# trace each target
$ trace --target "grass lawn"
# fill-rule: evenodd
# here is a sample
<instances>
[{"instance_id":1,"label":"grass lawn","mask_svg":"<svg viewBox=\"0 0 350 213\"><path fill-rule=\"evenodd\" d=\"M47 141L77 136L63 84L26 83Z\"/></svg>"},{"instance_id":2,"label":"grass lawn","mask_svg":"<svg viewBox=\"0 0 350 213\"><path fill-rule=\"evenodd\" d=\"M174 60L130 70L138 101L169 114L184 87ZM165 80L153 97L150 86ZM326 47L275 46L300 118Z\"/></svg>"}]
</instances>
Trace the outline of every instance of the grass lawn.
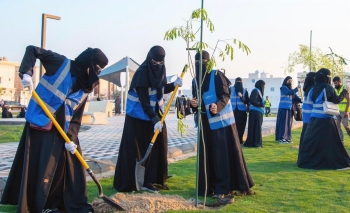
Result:
<instances>
[{"instance_id":1,"label":"grass lawn","mask_svg":"<svg viewBox=\"0 0 350 213\"><path fill-rule=\"evenodd\" d=\"M20 138L21 137L24 126L25 125L0 125L0 143L15 142L19 142Z\"/></svg>"},{"instance_id":2,"label":"grass lawn","mask_svg":"<svg viewBox=\"0 0 350 213\"><path fill-rule=\"evenodd\" d=\"M291 146L298 145L301 129L293 130L293 138L294 144L285 144L281 145L274 141L274 135L263 138L263 149L248 148L244 148L245 157L251 174L255 182L253 189L257 194L253 196L242 197L236 196L235 202L222 208L220 212L349 212L350 190L350 170L342 171L322 171L301 169L297 167L296 163L298 150ZM161 191L162 194L175 194L180 195L187 199L195 197L195 166L196 160L194 157L169 165L169 174L176 174L167 181L170 191ZM116 190L111 190L113 180L111 177L101 180L106 195L116 194ZM88 182L89 201L91 202L98 193L96 185L92 182ZM11 206L1 206L0 212L12 212L16 209ZM350 139L346 136L345 146L350 147ZM209 197L207 202L214 202ZM173 212L185 212L183 211L170 211ZM346 151L350 152L349 147Z\"/></svg>"}]
</instances>

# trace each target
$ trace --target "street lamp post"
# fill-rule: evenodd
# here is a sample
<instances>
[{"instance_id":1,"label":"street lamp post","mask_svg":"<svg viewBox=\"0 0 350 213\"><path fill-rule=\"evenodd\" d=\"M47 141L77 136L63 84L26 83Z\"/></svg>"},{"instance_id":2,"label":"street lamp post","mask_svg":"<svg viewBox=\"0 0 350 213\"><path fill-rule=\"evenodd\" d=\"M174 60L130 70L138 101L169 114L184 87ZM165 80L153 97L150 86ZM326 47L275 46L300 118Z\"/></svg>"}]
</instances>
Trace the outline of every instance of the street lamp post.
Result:
<instances>
[{"instance_id":1,"label":"street lamp post","mask_svg":"<svg viewBox=\"0 0 350 213\"><path fill-rule=\"evenodd\" d=\"M46 47L46 18L54 19L56 20L60 20L61 18L61 17L53 15L43 13L42 16L42 25L41 42L41 48L45 49ZM41 62L40 65L40 71L39 80L43 74L43 67Z\"/></svg>"}]
</instances>

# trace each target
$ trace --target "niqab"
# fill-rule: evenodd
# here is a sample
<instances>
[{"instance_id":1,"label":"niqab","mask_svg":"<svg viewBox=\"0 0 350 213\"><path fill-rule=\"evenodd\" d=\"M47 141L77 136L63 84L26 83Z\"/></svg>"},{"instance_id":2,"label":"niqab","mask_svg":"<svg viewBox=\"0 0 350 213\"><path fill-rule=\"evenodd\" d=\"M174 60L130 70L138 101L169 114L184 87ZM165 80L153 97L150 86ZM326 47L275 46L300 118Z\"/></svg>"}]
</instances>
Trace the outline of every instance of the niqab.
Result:
<instances>
[{"instance_id":1,"label":"niqab","mask_svg":"<svg viewBox=\"0 0 350 213\"><path fill-rule=\"evenodd\" d=\"M166 75L166 68L164 63L165 55L165 50L160 46L153 46L148 53L146 59L140 66L136 71L130 86L130 89L139 88L137 87L157 88L157 94L158 100L162 95L162 88L167 84ZM158 64L151 61L153 60L158 62L162 62L162 64Z\"/></svg>"},{"instance_id":2,"label":"niqab","mask_svg":"<svg viewBox=\"0 0 350 213\"><path fill-rule=\"evenodd\" d=\"M321 68L318 72L316 72L314 84L314 88L313 92L312 97L313 102L315 102L320 93L324 90L323 89L327 87L330 83L330 79L331 71L325 68Z\"/></svg>"},{"instance_id":3,"label":"niqab","mask_svg":"<svg viewBox=\"0 0 350 213\"><path fill-rule=\"evenodd\" d=\"M285 86L289 88L290 89L292 89L292 85L288 83L287 83L289 79L293 79L292 78L291 76L287 76L284 80L282 86Z\"/></svg>"},{"instance_id":4,"label":"niqab","mask_svg":"<svg viewBox=\"0 0 350 213\"><path fill-rule=\"evenodd\" d=\"M263 80L258 80L255 84L255 88L258 88L260 90L261 94L263 97L260 98L263 98L264 97L264 93L265 83Z\"/></svg>"},{"instance_id":5,"label":"niqab","mask_svg":"<svg viewBox=\"0 0 350 213\"><path fill-rule=\"evenodd\" d=\"M202 68L202 78L203 79L199 80L199 75L200 63L199 65L200 56L200 52L197 52L195 56L195 60L197 61L199 61L195 63L196 77L197 84L201 84L203 82L201 89L201 91L202 93L208 91L209 87L210 79L210 75L208 78L209 73L206 73L207 66L209 59L210 61L210 56L208 52L204 50L202 50L202 61L203 59ZM204 77L204 82L203 80Z\"/></svg>"},{"instance_id":6,"label":"niqab","mask_svg":"<svg viewBox=\"0 0 350 213\"><path fill-rule=\"evenodd\" d=\"M314 78L316 74L315 72L309 72L306 76L306 77L304 81L303 91L305 92L305 96L307 96L309 92L314 85Z\"/></svg>"},{"instance_id":7,"label":"niqab","mask_svg":"<svg viewBox=\"0 0 350 213\"><path fill-rule=\"evenodd\" d=\"M239 92L243 94L243 86L242 79L239 77L235 79L235 82L234 87L237 95Z\"/></svg>"},{"instance_id":8,"label":"niqab","mask_svg":"<svg viewBox=\"0 0 350 213\"><path fill-rule=\"evenodd\" d=\"M108 59L106 56L100 49L96 48L89 48L84 51L73 61L72 62L71 66L73 75L76 77L77 86L85 90L83 91L87 93L88 93L92 92L93 88L99 84L98 69L96 66L97 65L103 68L108 64ZM73 88L74 91L78 88ZM86 71L89 69L89 72Z\"/></svg>"}]
</instances>

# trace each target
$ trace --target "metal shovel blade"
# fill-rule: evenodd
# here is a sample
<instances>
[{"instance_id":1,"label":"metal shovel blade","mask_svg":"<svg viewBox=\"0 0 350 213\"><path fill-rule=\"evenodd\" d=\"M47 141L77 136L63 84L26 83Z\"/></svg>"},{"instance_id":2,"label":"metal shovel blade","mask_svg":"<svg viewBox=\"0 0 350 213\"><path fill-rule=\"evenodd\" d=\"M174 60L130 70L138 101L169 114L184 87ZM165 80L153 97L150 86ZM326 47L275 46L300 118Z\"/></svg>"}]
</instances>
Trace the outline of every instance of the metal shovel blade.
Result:
<instances>
[{"instance_id":1,"label":"metal shovel blade","mask_svg":"<svg viewBox=\"0 0 350 213\"><path fill-rule=\"evenodd\" d=\"M143 187L144 182L145 170L145 166L144 168L141 164L141 160L139 163L136 158L135 174L136 186L137 191L141 190L142 186Z\"/></svg>"},{"instance_id":2,"label":"metal shovel blade","mask_svg":"<svg viewBox=\"0 0 350 213\"><path fill-rule=\"evenodd\" d=\"M152 149L153 145L152 141L149 145L145 155L141 161L139 163L136 158L135 174L135 178L136 186L137 191L141 190L142 186L143 188L145 173L145 167L142 166L142 162L143 164L147 159Z\"/></svg>"}]
</instances>

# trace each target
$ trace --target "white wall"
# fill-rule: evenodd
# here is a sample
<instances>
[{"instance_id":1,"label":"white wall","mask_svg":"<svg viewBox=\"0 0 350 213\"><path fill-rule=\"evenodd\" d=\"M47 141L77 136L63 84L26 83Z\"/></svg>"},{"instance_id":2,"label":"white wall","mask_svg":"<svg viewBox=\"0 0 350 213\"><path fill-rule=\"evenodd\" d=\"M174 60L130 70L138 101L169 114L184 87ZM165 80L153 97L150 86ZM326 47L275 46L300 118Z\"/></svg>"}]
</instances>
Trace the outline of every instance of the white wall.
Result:
<instances>
[{"instance_id":1,"label":"white wall","mask_svg":"<svg viewBox=\"0 0 350 213\"><path fill-rule=\"evenodd\" d=\"M247 78L243 78L242 77L243 87L247 89L249 93L249 95L254 88L255 88L255 84L258 80L262 80L265 82L264 99L268 96L270 101L271 101L271 108L278 108L279 103L280 99L280 88L282 85L284 78L280 77L275 78L267 73L263 72L256 71L253 73L249 73L249 77ZM233 87L235 80L235 78L234 77L234 79L230 79Z\"/></svg>"}]
</instances>

